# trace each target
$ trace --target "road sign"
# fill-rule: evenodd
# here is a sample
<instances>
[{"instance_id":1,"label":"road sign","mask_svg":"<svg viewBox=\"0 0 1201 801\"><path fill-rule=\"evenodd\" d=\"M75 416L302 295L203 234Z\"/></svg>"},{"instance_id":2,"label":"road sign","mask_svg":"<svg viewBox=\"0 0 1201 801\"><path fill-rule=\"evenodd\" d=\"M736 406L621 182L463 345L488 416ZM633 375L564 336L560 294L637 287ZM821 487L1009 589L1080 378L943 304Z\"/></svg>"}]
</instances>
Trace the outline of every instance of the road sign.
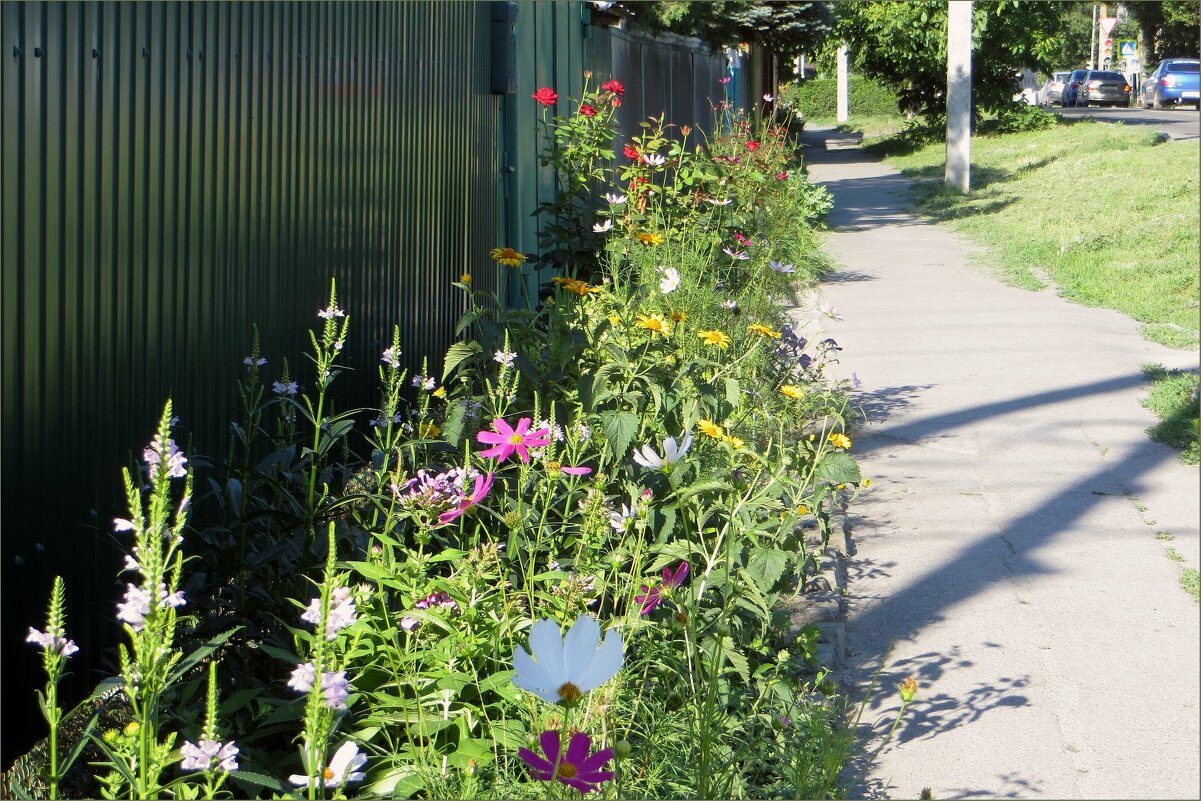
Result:
<instances>
[{"instance_id":1,"label":"road sign","mask_svg":"<svg viewBox=\"0 0 1201 801\"><path fill-rule=\"evenodd\" d=\"M1099 19L1099 24L1103 35L1108 36L1115 26L1118 20L1116 17L1103 17Z\"/></svg>"},{"instance_id":2,"label":"road sign","mask_svg":"<svg viewBox=\"0 0 1201 801\"><path fill-rule=\"evenodd\" d=\"M1132 40L1119 40L1118 44L1120 56L1124 59L1130 59L1136 57L1137 49L1136 41Z\"/></svg>"}]
</instances>

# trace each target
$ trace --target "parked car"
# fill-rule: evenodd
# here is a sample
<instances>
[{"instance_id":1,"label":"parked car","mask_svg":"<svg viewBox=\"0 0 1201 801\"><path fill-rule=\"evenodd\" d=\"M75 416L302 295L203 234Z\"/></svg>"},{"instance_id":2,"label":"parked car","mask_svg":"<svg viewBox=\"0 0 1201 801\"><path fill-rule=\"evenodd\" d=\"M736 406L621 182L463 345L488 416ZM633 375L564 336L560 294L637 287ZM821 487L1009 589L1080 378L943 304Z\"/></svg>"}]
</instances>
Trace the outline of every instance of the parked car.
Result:
<instances>
[{"instance_id":1,"label":"parked car","mask_svg":"<svg viewBox=\"0 0 1201 801\"><path fill-rule=\"evenodd\" d=\"M1047 81L1039 91L1039 105L1043 107L1050 107L1054 104L1061 104L1061 94L1064 87L1064 82L1072 73L1069 71L1053 72L1051 79Z\"/></svg>"},{"instance_id":2,"label":"parked car","mask_svg":"<svg viewBox=\"0 0 1201 801\"><path fill-rule=\"evenodd\" d=\"M1144 80L1141 92L1141 105L1145 108L1161 109L1169 105L1191 104L1201 110L1201 86L1198 81L1201 76L1201 62L1197 59L1166 59Z\"/></svg>"},{"instance_id":3,"label":"parked car","mask_svg":"<svg viewBox=\"0 0 1201 801\"><path fill-rule=\"evenodd\" d=\"M1086 73L1077 92L1076 105L1086 107L1094 105L1107 105L1128 107L1130 102L1131 87L1122 73L1114 71L1100 71L1094 70Z\"/></svg>"},{"instance_id":4,"label":"parked car","mask_svg":"<svg viewBox=\"0 0 1201 801\"><path fill-rule=\"evenodd\" d=\"M1061 91L1061 107L1065 107L1075 106L1077 102L1077 95L1082 81L1088 70L1081 69L1072 71L1064 81Z\"/></svg>"}]
</instances>

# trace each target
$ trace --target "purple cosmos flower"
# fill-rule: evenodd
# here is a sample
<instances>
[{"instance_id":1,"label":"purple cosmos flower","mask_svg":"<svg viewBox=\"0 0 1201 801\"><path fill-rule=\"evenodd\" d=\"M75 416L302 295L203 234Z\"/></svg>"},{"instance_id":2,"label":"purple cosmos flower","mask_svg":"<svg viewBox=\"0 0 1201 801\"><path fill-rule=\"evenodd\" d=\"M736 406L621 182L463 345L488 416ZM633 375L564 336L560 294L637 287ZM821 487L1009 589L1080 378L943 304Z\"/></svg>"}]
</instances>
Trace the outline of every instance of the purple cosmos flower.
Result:
<instances>
[{"instance_id":1,"label":"purple cosmos flower","mask_svg":"<svg viewBox=\"0 0 1201 801\"><path fill-rule=\"evenodd\" d=\"M669 590L679 587L687 578L689 571L689 563L685 561L678 566L674 573L669 567L665 567L662 572L662 580L660 585L650 589L644 583L640 588L640 594L635 596L635 602L642 605L641 614L646 615L662 602L663 590Z\"/></svg>"},{"instance_id":2,"label":"purple cosmos flower","mask_svg":"<svg viewBox=\"0 0 1201 801\"><path fill-rule=\"evenodd\" d=\"M476 434L479 442L494 446L480 452L480 456L486 458L496 458L502 462L515 452L524 464L529 462L528 448L545 446L550 444L550 431L546 427L528 434L532 420L527 417L520 418L515 429L502 418L498 417L493 420L494 432L482 431Z\"/></svg>"},{"instance_id":3,"label":"purple cosmos flower","mask_svg":"<svg viewBox=\"0 0 1201 801\"><path fill-rule=\"evenodd\" d=\"M605 748L590 755L591 743L589 735L578 731L573 733L565 753L561 753L559 731L543 731L539 738L544 757L524 748L519 748L519 756L525 761L534 777L543 781L558 781L583 793L588 793L598 789L597 785L614 777L613 772L600 769L613 757L613 749Z\"/></svg>"},{"instance_id":4,"label":"purple cosmos flower","mask_svg":"<svg viewBox=\"0 0 1201 801\"><path fill-rule=\"evenodd\" d=\"M471 493L462 495L458 502L456 507L440 514L439 522L444 524L449 523L461 516L466 510L478 503L488 494L492 485L494 473L481 474L477 472Z\"/></svg>"},{"instance_id":5,"label":"purple cosmos flower","mask_svg":"<svg viewBox=\"0 0 1201 801\"><path fill-rule=\"evenodd\" d=\"M736 251L729 247L723 247L723 250L727 255L736 260L747 260L751 257L744 251Z\"/></svg>"}]
</instances>

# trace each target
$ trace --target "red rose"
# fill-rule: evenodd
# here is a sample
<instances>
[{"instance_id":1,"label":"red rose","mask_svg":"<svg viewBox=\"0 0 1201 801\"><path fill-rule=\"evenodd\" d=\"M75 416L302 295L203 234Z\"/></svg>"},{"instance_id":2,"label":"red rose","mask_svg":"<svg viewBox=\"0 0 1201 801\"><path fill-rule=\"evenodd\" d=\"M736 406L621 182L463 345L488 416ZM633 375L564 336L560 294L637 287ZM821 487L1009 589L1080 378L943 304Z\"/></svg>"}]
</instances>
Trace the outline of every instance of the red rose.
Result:
<instances>
[{"instance_id":1,"label":"red rose","mask_svg":"<svg viewBox=\"0 0 1201 801\"><path fill-rule=\"evenodd\" d=\"M549 106L553 105L557 102L558 96L556 92L552 89L547 87L543 87L538 89L531 97L537 102L545 106Z\"/></svg>"},{"instance_id":2,"label":"red rose","mask_svg":"<svg viewBox=\"0 0 1201 801\"><path fill-rule=\"evenodd\" d=\"M602 90L610 92L620 97L624 92L624 88L623 84L616 80L610 80L601 86Z\"/></svg>"},{"instance_id":3,"label":"red rose","mask_svg":"<svg viewBox=\"0 0 1201 801\"><path fill-rule=\"evenodd\" d=\"M595 108L586 104L582 104L579 110L580 114L587 117L594 117L597 113Z\"/></svg>"},{"instance_id":4,"label":"red rose","mask_svg":"<svg viewBox=\"0 0 1201 801\"><path fill-rule=\"evenodd\" d=\"M784 181L788 179L789 175L787 171L782 171L775 176L778 181Z\"/></svg>"},{"instance_id":5,"label":"red rose","mask_svg":"<svg viewBox=\"0 0 1201 801\"><path fill-rule=\"evenodd\" d=\"M759 149L760 143L754 140L749 140L751 141L746 142L746 146L747 150L753 152Z\"/></svg>"},{"instance_id":6,"label":"red rose","mask_svg":"<svg viewBox=\"0 0 1201 801\"><path fill-rule=\"evenodd\" d=\"M628 144L623 146L623 155L627 158L633 160L638 160L640 157L638 152L635 148Z\"/></svg>"}]
</instances>

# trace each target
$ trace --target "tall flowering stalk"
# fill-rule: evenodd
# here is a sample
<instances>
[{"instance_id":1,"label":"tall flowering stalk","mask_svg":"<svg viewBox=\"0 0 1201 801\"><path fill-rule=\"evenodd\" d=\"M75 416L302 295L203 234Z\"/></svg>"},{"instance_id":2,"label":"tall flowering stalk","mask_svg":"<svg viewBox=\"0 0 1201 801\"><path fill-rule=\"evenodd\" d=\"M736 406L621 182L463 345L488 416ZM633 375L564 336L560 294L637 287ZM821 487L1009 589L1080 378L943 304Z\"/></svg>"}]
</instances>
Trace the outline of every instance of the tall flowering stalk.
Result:
<instances>
[{"instance_id":1,"label":"tall flowering stalk","mask_svg":"<svg viewBox=\"0 0 1201 801\"><path fill-rule=\"evenodd\" d=\"M178 608L186 604L183 592L179 589L183 560L182 545L193 481L185 465L188 461L171 437L172 405L167 401L154 438L143 454L150 486L136 482L128 468L123 473L130 518L114 520L117 532L131 532L135 543L126 559L125 571L137 574L137 583L128 582L123 602L118 605L117 616L123 623L130 642L119 646L120 674L132 714L134 737L114 751L105 747L115 772L114 787L127 786L129 798L154 798L159 796L161 773L169 763L175 737L173 733L160 739L160 713L162 697L183 654L174 646ZM174 479L184 479L178 502L175 500Z\"/></svg>"},{"instance_id":2,"label":"tall flowering stalk","mask_svg":"<svg viewBox=\"0 0 1201 801\"><path fill-rule=\"evenodd\" d=\"M240 750L234 741L223 742L218 739L217 720L218 716L216 662L210 662L205 720L202 731L197 743L186 741L180 749L183 758L180 764L181 771L199 771L204 779L204 797L208 799L214 798L230 772L238 770L237 756Z\"/></svg>"},{"instance_id":3,"label":"tall flowering stalk","mask_svg":"<svg viewBox=\"0 0 1201 801\"><path fill-rule=\"evenodd\" d=\"M38 692L38 704L49 726L49 772L47 777L50 799L58 798L58 784L62 774L69 768L70 759L60 773L58 755L58 739L59 725L62 719L62 711L58 704L57 688L64 673L67 658L78 651L78 647L65 636L65 588L62 578L56 576L53 583L45 632L30 628L26 641L41 647L43 665L47 678L45 693Z\"/></svg>"},{"instance_id":4,"label":"tall flowering stalk","mask_svg":"<svg viewBox=\"0 0 1201 801\"><path fill-rule=\"evenodd\" d=\"M343 348L348 331L349 319L337 305L336 284L332 280L328 306L317 313L323 321L320 338L315 331L309 330L317 376L317 396L315 402L306 395L302 397L308 418L313 426L313 441L310 458L308 486L306 500L306 546L311 547L313 541L317 483L322 454L329 448L329 443L323 443L324 428L328 421L324 419L325 400L328 389L337 374L337 360Z\"/></svg>"}]
</instances>

